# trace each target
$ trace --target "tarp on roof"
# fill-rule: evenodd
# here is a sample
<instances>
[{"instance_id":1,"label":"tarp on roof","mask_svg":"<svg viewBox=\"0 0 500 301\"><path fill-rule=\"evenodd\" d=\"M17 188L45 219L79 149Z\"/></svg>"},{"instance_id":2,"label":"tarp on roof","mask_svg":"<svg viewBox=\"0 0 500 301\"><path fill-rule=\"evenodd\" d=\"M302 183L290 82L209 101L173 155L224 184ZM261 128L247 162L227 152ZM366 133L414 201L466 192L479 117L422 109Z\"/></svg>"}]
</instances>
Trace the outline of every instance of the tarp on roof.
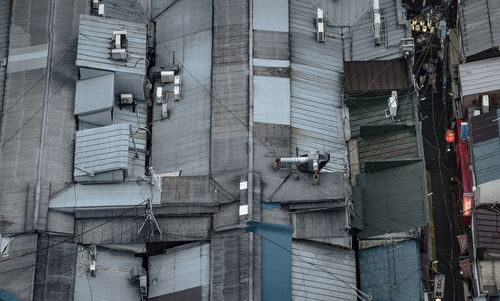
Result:
<instances>
[{"instance_id":1,"label":"tarp on roof","mask_svg":"<svg viewBox=\"0 0 500 301\"><path fill-rule=\"evenodd\" d=\"M399 91L409 91L408 77L407 68L405 62L401 60L391 60L389 61L348 61L344 62L346 93L351 95L353 94L380 93L389 92L394 90Z\"/></svg>"}]
</instances>

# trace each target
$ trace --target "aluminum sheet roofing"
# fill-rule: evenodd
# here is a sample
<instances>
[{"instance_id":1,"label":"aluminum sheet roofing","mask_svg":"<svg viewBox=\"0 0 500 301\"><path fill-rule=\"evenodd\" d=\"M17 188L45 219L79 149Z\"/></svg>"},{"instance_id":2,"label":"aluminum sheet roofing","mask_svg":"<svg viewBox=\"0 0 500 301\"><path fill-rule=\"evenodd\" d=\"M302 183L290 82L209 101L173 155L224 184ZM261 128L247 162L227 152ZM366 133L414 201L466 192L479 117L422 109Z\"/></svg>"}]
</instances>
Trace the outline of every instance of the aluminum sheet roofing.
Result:
<instances>
[{"instance_id":1,"label":"aluminum sheet roofing","mask_svg":"<svg viewBox=\"0 0 500 301\"><path fill-rule=\"evenodd\" d=\"M473 55L500 45L500 1L482 0L461 0L458 10L461 28L463 49L466 57Z\"/></svg>"},{"instance_id":2,"label":"aluminum sheet roofing","mask_svg":"<svg viewBox=\"0 0 500 301\"><path fill-rule=\"evenodd\" d=\"M115 98L114 91L114 74L110 74L102 76L77 81L76 85L75 102L75 115L95 113L105 110L111 110L113 107Z\"/></svg>"},{"instance_id":3,"label":"aluminum sheet roofing","mask_svg":"<svg viewBox=\"0 0 500 301\"><path fill-rule=\"evenodd\" d=\"M388 61L348 61L344 62L346 93L351 94L380 93L389 92L393 90L406 92L410 89L408 82L408 74L406 64L403 60L392 60Z\"/></svg>"},{"instance_id":4,"label":"aluminum sheet roofing","mask_svg":"<svg viewBox=\"0 0 500 301\"><path fill-rule=\"evenodd\" d=\"M475 223L474 230L475 228L476 246L478 248L484 248L488 251L495 253L500 253L500 237L497 235L500 231L500 215L496 207L491 207L487 205L478 206L475 210Z\"/></svg>"},{"instance_id":5,"label":"aluminum sheet roofing","mask_svg":"<svg viewBox=\"0 0 500 301\"><path fill-rule=\"evenodd\" d=\"M500 70L500 58L492 58L490 59L486 59L459 65L459 71L461 90L462 96L472 95L491 91L500 90L500 73L497 71Z\"/></svg>"},{"instance_id":6,"label":"aluminum sheet roofing","mask_svg":"<svg viewBox=\"0 0 500 301\"><path fill-rule=\"evenodd\" d=\"M481 184L500 179L500 142L499 131L500 124L498 120L500 117L500 108L487 113L472 117L470 121L471 125L471 131L472 149L474 172L477 184Z\"/></svg>"},{"instance_id":7,"label":"aluminum sheet roofing","mask_svg":"<svg viewBox=\"0 0 500 301\"><path fill-rule=\"evenodd\" d=\"M145 59L146 53L146 40L147 32L144 24L130 22L125 20L111 19L81 14L80 18L77 59L76 64L80 67L87 67L105 70L144 75L146 71L146 63ZM127 31L127 50L130 55L127 62L114 61L110 59L110 42L114 31Z\"/></svg>"}]
</instances>

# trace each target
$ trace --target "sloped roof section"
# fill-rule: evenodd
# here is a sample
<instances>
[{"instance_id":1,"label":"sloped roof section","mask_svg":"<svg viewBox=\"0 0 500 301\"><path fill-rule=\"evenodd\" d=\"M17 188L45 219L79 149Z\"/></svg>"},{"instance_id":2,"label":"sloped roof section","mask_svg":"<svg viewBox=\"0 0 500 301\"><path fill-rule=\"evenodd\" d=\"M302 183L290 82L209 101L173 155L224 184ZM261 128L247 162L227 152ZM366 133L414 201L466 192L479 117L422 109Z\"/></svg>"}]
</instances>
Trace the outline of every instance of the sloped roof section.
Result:
<instances>
[{"instance_id":1,"label":"sloped roof section","mask_svg":"<svg viewBox=\"0 0 500 301\"><path fill-rule=\"evenodd\" d=\"M461 86L462 96L475 95L473 94L483 93L491 91L500 90L500 71L500 58L492 58L459 65L460 84Z\"/></svg>"},{"instance_id":2,"label":"sloped roof section","mask_svg":"<svg viewBox=\"0 0 500 301\"><path fill-rule=\"evenodd\" d=\"M76 64L80 67L87 67L105 70L144 75L146 71L146 42L147 34L145 25L122 20L111 19L81 14L80 19L78 42L78 48ZM130 56L126 62L116 61L110 59L110 43L113 35L113 31L127 31L127 51Z\"/></svg>"},{"instance_id":3,"label":"sloped roof section","mask_svg":"<svg viewBox=\"0 0 500 301\"><path fill-rule=\"evenodd\" d=\"M409 91L407 68L403 60L392 60L390 61L348 61L344 62L346 93L349 94L380 93L389 92L393 90L400 91Z\"/></svg>"},{"instance_id":4,"label":"sloped roof section","mask_svg":"<svg viewBox=\"0 0 500 301\"><path fill-rule=\"evenodd\" d=\"M472 150L475 175L477 184L481 184L495 180L500 179L500 150L499 125L498 120L500 117L500 108L487 113L472 117L470 123L471 121Z\"/></svg>"},{"instance_id":5,"label":"sloped roof section","mask_svg":"<svg viewBox=\"0 0 500 301\"><path fill-rule=\"evenodd\" d=\"M466 57L473 55L500 45L500 1L480 0L462 0L458 8L461 27L463 45L463 49Z\"/></svg>"},{"instance_id":6,"label":"sloped roof section","mask_svg":"<svg viewBox=\"0 0 500 301\"><path fill-rule=\"evenodd\" d=\"M416 228L425 226L428 222L426 200L424 164L421 160L404 162L406 161L382 162L366 167L369 172L359 174L357 180L358 186L361 187L361 196L354 199L355 206L359 206L363 213L364 230L359 233L360 238L366 238L387 233L402 232L407 232Z\"/></svg>"},{"instance_id":7,"label":"sloped roof section","mask_svg":"<svg viewBox=\"0 0 500 301\"><path fill-rule=\"evenodd\" d=\"M114 100L114 73L93 78L77 81L76 85L75 100L75 115L96 113L105 110L110 110L113 108Z\"/></svg>"},{"instance_id":8,"label":"sloped roof section","mask_svg":"<svg viewBox=\"0 0 500 301\"><path fill-rule=\"evenodd\" d=\"M477 240L477 248L485 248L488 252L500 253L500 236L497 234L500 233L500 214L498 209L483 205L476 208L475 213L476 216L475 221L475 233Z\"/></svg>"},{"instance_id":9,"label":"sloped roof section","mask_svg":"<svg viewBox=\"0 0 500 301\"><path fill-rule=\"evenodd\" d=\"M409 240L402 242L397 242L393 244L361 250L359 253L360 281L362 291L372 296L373 300L423 300L423 290L419 246L417 240Z\"/></svg>"}]
</instances>

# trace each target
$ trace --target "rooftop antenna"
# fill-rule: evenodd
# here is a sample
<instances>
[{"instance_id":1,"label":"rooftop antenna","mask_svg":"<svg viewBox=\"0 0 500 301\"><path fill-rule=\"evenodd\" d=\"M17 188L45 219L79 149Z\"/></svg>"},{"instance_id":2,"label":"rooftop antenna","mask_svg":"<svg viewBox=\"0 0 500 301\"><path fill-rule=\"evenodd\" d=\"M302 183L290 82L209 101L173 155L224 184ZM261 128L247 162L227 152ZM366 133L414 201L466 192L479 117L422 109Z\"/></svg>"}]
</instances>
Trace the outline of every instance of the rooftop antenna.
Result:
<instances>
[{"instance_id":1,"label":"rooftop antenna","mask_svg":"<svg viewBox=\"0 0 500 301\"><path fill-rule=\"evenodd\" d=\"M153 211L152 200L153 199L149 198L148 197L147 202L145 209L145 217L144 221L138 231L138 234L142 233L141 232L145 227L147 224L146 242L151 242L152 238L155 234L156 230L160 235L160 240L162 236L162 232L161 229L158 224Z\"/></svg>"}]
</instances>

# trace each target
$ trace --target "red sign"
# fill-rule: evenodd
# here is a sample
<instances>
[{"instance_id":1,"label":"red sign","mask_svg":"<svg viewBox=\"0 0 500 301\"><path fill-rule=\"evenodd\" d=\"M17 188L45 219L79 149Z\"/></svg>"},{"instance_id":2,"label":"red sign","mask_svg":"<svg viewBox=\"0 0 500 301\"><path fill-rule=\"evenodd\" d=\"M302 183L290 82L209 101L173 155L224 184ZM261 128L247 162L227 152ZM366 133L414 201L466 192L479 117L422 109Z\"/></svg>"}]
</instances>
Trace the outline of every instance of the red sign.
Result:
<instances>
[{"instance_id":1,"label":"red sign","mask_svg":"<svg viewBox=\"0 0 500 301\"><path fill-rule=\"evenodd\" d=\"M465 234L457 236L458 241L460 249L460 254L463 255L467 253L468 251L468 243L467 234Z\"/></svg>"},{"instance_id":2,"label":"red sign","mask_svg":"<svg viewBox=\"0 0 500 301\"><path fill-rule=\"evenodd\" d=\"M463 213L462 213L464 217L470 217L472 214L472 209L474 205L474 196L472 195L464 195L463 200Z\"/></svg>"},{"instance_id":3,"label":"red sign","mask_svg":"<svg viewBox=\"0 0 500 301\"><path fill-rule=\"evenodd\" d=\"M472 272L470 263L469 259L466 259L459 262L461 270L462 270L463 276L466 279L472 279Z\"/></svg>"}]
</instances>

